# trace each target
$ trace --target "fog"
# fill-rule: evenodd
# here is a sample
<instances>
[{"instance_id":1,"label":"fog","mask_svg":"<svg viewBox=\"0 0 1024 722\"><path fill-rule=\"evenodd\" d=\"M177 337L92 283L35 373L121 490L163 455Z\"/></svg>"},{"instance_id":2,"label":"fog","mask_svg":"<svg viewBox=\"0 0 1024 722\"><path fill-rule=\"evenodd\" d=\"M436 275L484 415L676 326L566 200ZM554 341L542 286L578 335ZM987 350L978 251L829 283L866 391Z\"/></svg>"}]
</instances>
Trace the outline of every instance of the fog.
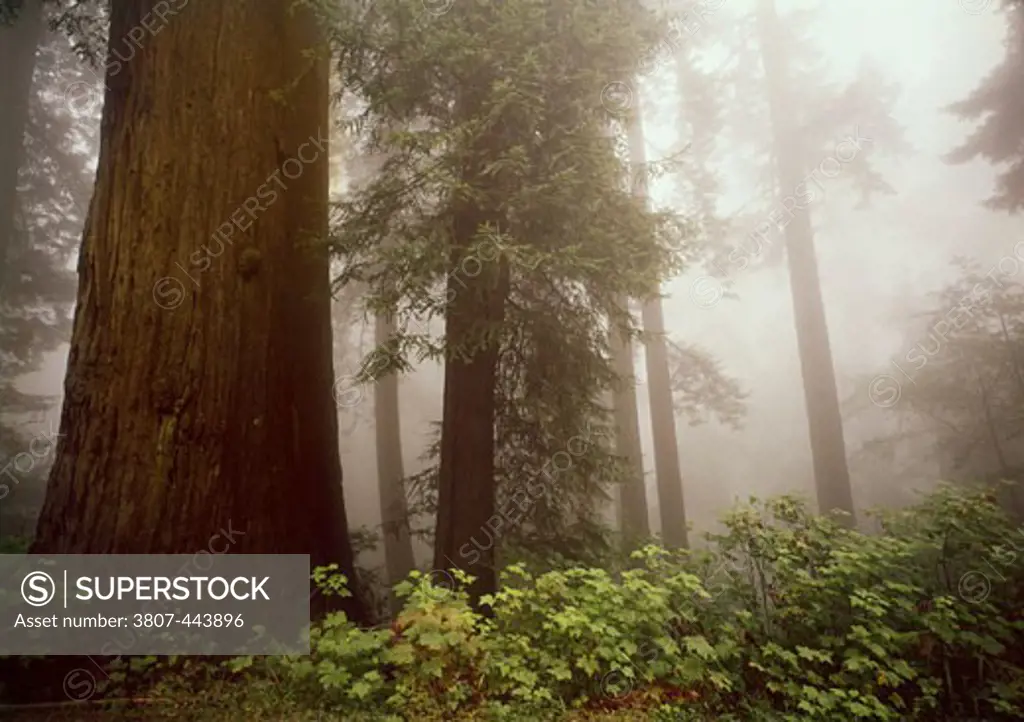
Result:
<instances>
[{"instance_id":1,"label":"fog","mask_svg":"<svg viewBox=\"0 0 1024 722\"><path fill-rule=\"evenodd\" d=\"M1005 20L983 1L946 0L894 3L889 0L863 0L859 2L800 3L819 8L814 39L832 81L841 84L852 79L866 57L901 91L891 118L902 126L913 151L901 159L885 160L880 168L896 195L876 197L867 209L856 208L857 195L838 178L824 187L825 198L811 208L822 288L844 420L855 500L860 507L909 501L915 488L937 480L941 470L925 448L908 448L900 463L874 460L864 446L895 428L897 411L870 403L869 382L879 374L897 375L892 364L916 342L914 314L932 306L930 295L957 276L950 260L957 255L973 256L986 271L1008 256L1021 236L1017 219L981 205L991 195L997 170L981 162L950 166L941 159L964 140L974 126L960 122L944 108L968 95L1004 56ZM805 405L785 260L767 258L765 263L729 274L732 296L709 302L705 280L709 269L696 266L666 285L665 314L669 335L708 348L749 393L742 429L734 430L712 419L695 426L679 421L678 436L688 515L696 530L710 529L718 513L736 498L785 492L814 493ZM351 413L359 414L352 433L342 439L346 499L352 526L374 526L380 521L373 450L372 393L357 409L341 409L341 426L352 426ZM431 423L440 417L442 373L436 365L425 365L400 381L406 473L419 470ZM676 97L669 65L648 76L642 92L648 159L669 157L684 142L675 130ZM733 152L725 140L717 145L714 160L724 187L718 207L738 210L750 201L752 181L742 150ZM641 424L652 528L658 526L648 402L642 351L636 354ZM60 396L67 354L67 345L47 357L42 369L18 382L23 391ZM744 1L728 0L698 32L726 37ZM654 203L673 203L675 179L669 174L654 181L650 195ZM50 422L59 415L59 403L50 411ZM339 361L338 375L351 372L349 368ZM779 2L780 13L794 4ZM870 138L870 125L859 130Z\"/></svg>"}]
</instances>

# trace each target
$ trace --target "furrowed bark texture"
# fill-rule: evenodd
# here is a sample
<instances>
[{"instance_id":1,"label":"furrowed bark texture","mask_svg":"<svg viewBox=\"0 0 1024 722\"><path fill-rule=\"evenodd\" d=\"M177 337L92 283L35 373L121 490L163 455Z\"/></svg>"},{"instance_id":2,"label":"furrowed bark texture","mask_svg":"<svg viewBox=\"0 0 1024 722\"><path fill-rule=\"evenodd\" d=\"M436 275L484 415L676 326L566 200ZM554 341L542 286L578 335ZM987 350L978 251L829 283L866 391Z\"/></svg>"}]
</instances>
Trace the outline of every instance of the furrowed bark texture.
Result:
<instances>
[{"instance_id":1,"label":"furrowed bark texture","mask_svg":"<svg viewBox=\"0 0 1024 722\"><path fill-rule=\"evenodd\" d=\"M193 553L210 548L213 536L232 530L229 553L309 553L313 566L334 562L354 581L342 490L333 386L328 257L324 244L328 190L328 75L316 18L286 0L169 3L178 13L154 18L154 0L113 0L111 7L110 54L96 189L88 215L79 266L80 282L57 452L33 553ZM362 605L351 599L341 603L348 613L362 619ZM318 594L313 613L326 608Z\"/></svg>"}]
</instances>

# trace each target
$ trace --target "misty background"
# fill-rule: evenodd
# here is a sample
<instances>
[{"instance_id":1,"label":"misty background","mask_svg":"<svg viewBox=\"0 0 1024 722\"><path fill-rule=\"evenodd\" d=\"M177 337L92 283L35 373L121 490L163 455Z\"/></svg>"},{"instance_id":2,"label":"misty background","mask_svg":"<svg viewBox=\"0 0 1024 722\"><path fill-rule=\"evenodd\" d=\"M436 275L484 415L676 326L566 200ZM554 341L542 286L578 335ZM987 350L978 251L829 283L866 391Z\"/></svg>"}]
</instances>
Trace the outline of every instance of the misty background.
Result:
<instances>
[{"instance_id":1,"label":"misty background","mask_svg":"<svg viewBox=\"0 0 1024 722\"><path fill-rule=\"evenodd\" d=\"M840 3L780 2L780 14L803 7L816 8L813 42L822 59L823 81L841 85L852 80L866 59L901 91L890 117L901 126L913 152L884 163L882 172L896 194L876 197L868 209L859 209L857 192L842 183L842 173L811 206L824 301L841 401L854 494L858 508L912 502L915 489L926 488L946 472L927 438L903 445L894 456L874 453L874 442L894 433L903 424L899 400L889 409L872 402L868 387L878 374L899 376L893 365L928 333L915 315L935 307L933 295L960 273L950 262L956 256L972 256L985 272L1010 255L1022 235L1015 217L984 208L999 170L981 161L950 166L942 158L965 140L976 125L960 121L945 108L969 95L1005 56L1006 21L989 2L941 0L895 3L883 0ZM670 336L708 349L749 394L740 430L710 418L695 426L681 418L678 437L688 516L696 531L710 530L719 513L736 499L792 491L813 495L813 473L786 262L766 248L762 263L729 274L730 296L711 303L694 289L714 271L697 266L665 287L665 319ZM360 404L339 410L346 504L352 528L377 526L380 520L374 452L372 393L368 388ZM432 423L441 417L442 368L428 363L400 380L404 467L410 475L420 470ZM649 162L673 155L685 141L675 130L678 98L668 63L646 77L641 94ZM738 211L752 199L753 163L724 136L715 143L714 164L723 187L718 207ZM41 370L18 381L21 391L51 395L54 403L48 413L25 421L39 429L57 425L67 353L67 345L47 357ZM43 492L24 483L3 500L5 533L30 534ZM747 0L714 1L698 33L726 47L739 15L751 13ZM652 529L659 527L642 348L637 354L638 395ZM672 172L654 180L650 193L654 203L671 204L677 200ZM77 107L77 123L96 128L99 106ZM336 374L353 374L356 365L350 357L337 359ZM335 187L345 187L343 164L336 164ZM372 348L372 321L365 331L364 353ZM871 138L872 128L865 124L861 133Z\"/></svg>"}]
</instances>

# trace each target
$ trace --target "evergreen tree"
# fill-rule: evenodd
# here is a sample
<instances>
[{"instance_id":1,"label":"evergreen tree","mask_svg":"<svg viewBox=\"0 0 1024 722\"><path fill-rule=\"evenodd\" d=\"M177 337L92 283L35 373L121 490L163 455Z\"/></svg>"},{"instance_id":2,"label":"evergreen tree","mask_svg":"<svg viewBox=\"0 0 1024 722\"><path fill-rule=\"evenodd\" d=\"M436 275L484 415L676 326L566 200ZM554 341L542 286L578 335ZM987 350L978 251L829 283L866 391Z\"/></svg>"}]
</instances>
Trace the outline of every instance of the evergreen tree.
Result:
<instances>
[{"instance_id":1,"label":"evergreen tree","mask_svg":"<svg viewBox=\"0 0 1024 722\"><path fill-rule=\"evenodd\" d=\"M712 265L721 276L730 277L749 269L772 266L787 259L807 409L814 474L821 510L827 512L837 508L852 515L853 508L843 431L814 244L813 205L825 196L825 183L851 183L861 194L862 206L876 193L893 193L872 162L879 149L895 155L908 149L900 130L887 114L898 90L866 64L852 83L845 86L824 84L821 59L807 40L814 11L793 11L782 23L771 0L759 0L755 14L736 17L731 54L716 73L742 103L725 105L722 115L732 148L749 147L757 160L752 197L743 214L725 227L755 229L726 253L716 253ZM774 242L782 234L786 243Z\"/></svg>"},{"instance_id":2,"label":"evergreen tree","mask_svg":"<svg viewBox=\"0 0 1024 722\"><path fill-rule=\"evenodd\" d=\"M787 252L803 379L818 502L822 513L828 513L837 509L848 514L852 523L855 510L849 476L843 428L814 245L812 226L808 214L797 213L786 227ZM759 16L764 63L769 96L780 184L785 188L799 188L808 170L799 127L791 122L788 88L790 82L781 34L773 0L760 0Z\"/></svg>"},{"instance_id":3,"label":"evergreen tree","mask_svg":"<svg viewBox=\"0 0 1024 722\"><path fill-rule=\"evenodd\" d=\"M1024 401L1024 286L1008 278L992 279L978 264L959 257L953 261L958 273L957 279L940 290L912 327L906 350L893 363L897 367L887 387L879 386L875 399L908 421L908 429L931 436L931 455L939 461L942 479L964 483L1017 482L1002 495L1007 508L1019 518L1024 518L1024 496L1018 484L1024 480L1024 420L1019 411ZM890 450L893 444L907 443L903 434L885 439L883 449Z\"/></svg>"},{"instance_id":4,"label":"evergreen tree","mask_svg":"<svg viewBox=\"0 0 1024 722\"><path fill-rule=\"evenodd\" d=\"M1006 57L968 98L952 105L950 110L962 119L983 121L961 146L948 155L948 160L953 163L965 163L980 157L1005 168L997 181L996 192L987 203L994 209L1017 213L1024 207L1024 126L1020 121L1024 99L1024 3L1019 0L1005 0L1003 9L1007 22Z\"/></svg>"},{"instance_id":5,"label":"evergreen tree","mask_svg":"<svg viewBox=\"0 0 1024 722\"><path fill-rule=\"evenodd\" d=\"M654 450L655 472L658 494L661 535L665 543L672 547L687 547L687 522L673 406L663 308L661 296L643 300L642 313L646 352L645 357ZM634 191L640 201L647 205L648 170L645 149L640 99L638 91L629 131L630 160L634 177ZM642 482L639 489L646 491Z\"/></svg>"},{"instance_id":6,"label":"evergreen tree","mask_svg":"<svg viewBox=\"0 0 1024 722\"><path fill-rule=\"evenodd\" d=\"M649 298L674 267L684 225L671 215L650 213L630 193L625 160L608 137L600 96L609 79L635 63L635 47L651 44L657 20L636 1L597 6L535 0L506 4L456 4L439 20L410 0L382 0L365 14L342 13L338 34L345 85L364 96L374 143L391 151L379 177L347 206L338 249L348 260L348 278L369 283L372 309L385 309L400 319L389 359L400 369L410 354L445 358L445 401L439 449L435 567L459 567L478 578L474 594L494 589L495 544L511 526L528 525L541 535L559 506L571 505L570 515L584 519L593 500L593 480L608 476L607 454L606 412L598 402L615 378L608 345L609 328L636 334L635 324L618 307L619 298ZM401 319L422 311L446 317L444 340L408 331ZM382 131L415 120L421 124L397 134ZM590 495L575 493L581 483L589 483Z\"/></svg>"},{"instance_id":7,"label":"evergreen tree","mask_svg":"<svg viewBox=\"0 0 1024 722\"><path fill-rule=\"evenodd\" d=\"M387 585L392 585L405 579L415 566L409 508L406 496L399 396L400 378L399 373L389 372L379 376L373 384L373 422L377 472L377 481L381 518L380 536L383 542ZM379 173L386 156L374 153L367 145L367 134L351 120L358 115L358 109L352 107L353 98L337 89L335 93L335 105L342 114L336 145L344 149L338 155L337 169L344 178L345 189L339 199L357 193ZM336 335L347 338L358 325L360 331L365 330L357 317L363 309L362 288L359 284L349 284L338 289L338 295L348 297L344 302L337 304L335 317ZM361 415L358 408L365 395L355 377L339 381L339 405L343 421L349 421L348 431L354 431L355 424ZM373 347L382 349L386 359L396 329L394 319L381 310L373 314ZM358 365L363 356L361 347L353 360L348 359L344 349L340 357L348 368L349 360ZM400 608L401 600L392 595L390 601L393 613Z\"/></svg>"}]
</instances>

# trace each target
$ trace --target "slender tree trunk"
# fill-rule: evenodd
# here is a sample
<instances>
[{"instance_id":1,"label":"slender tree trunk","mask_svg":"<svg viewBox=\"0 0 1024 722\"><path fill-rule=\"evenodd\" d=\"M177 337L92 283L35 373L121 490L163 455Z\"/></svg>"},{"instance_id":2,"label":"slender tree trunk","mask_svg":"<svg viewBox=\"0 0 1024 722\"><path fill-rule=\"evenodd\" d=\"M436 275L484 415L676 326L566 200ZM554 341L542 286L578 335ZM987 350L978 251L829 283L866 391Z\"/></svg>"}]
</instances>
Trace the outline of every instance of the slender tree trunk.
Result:
<instances>
[{"instance_id":1,"label":"slender tree trunk","mask_svg":"<svg viewBox=\"0 0 1024 722\"><path fill-rule=\"evenodd\" d=\"M1024 395L1024 373L1016 347L1010 336L1007 325L1005 316L1002 311L997 308L996 313L998 317L1000 325L1002 339L1007 351L1008 358L1013 369L1015 379L1017 383L1018 392Z\"/></svg>"},{"instance_id":2,"label":"slender tree trunk","mask_svg":"<svg viewBox=\"0 0 1024 722\"><path fill-rule=\"evenodd\" d=\"M476 340L474 353L448 353L445 366L438 505L434 558L435 570L457 568L477 578L469 590L473 600L496 589L495 549L498 523L496 515L495 454L496 391L499 350L497 339L480 346L480 332L499 327L504 322L505 304L509 291L509 270L506 264L486 264L474 274L464 272L466 255L484 218L476 209L463 208L456 216L451 266L454 270L448 275L445 343L451 349L464 349L468 339Z\"/></svg>"},{"instance_id":3,"label":"slender tree trunk","mask_svg":"<svg viewBox=\"0 0 1024 722\"><path fill-rule=\"evenodd\" d=\"M665 333L662 301L659 296L644 302L642 309L643 326L647 335L645 356L652 430L656 479L658 490L661 532L664 543L671 547L687 547L686 515L679 459ZM642 117L642 107L638 96L635 100L633 119L629 126L629 141L630 161L634 174L633 192L646 203L648 192L647 166Z\"/></svg>"},{"instance_id":4,"label":"slender tree trunk","mask_svg":"<svg viewBox=\"0 0 1024 722\"><path fill-rule=\"evenodd\" d=\"M392 585L404 580L416 566L412 543L407 500L403 483L405 476L402 454L401 421L399 398L400 377L396 372L381 379L374 386L375 435L380 503L388 584ZM378 314L375 319L375 346L379 347L388 343L396 333L394 318L384 314ZM355 176L357 183L379 173L388 157L384 156L363 157ZM392 594L390 598L393 612L398 614L403 602Z\"/></svg>"},{"instance_id":5,"label":"slender tree trunk","mask_svg":"<svg viewBox=\"0 0 1024 722\"><path fill-rule=\"evenodd\" d=\"M613 329L611 341L613 367L618 378L613 394L613 406L616 429L616 453L626 461L629 475L621 488L621 528L627 543L650 536L648 504L647 502L640 435L636 383L633 361L633 349L631 340ZM628 309L628 299L623 298L620 302L620 308Z\"/></svg>"},{"instance_id":6,"label":"slender tree trunk","mask_svg":"<svg viewBox=\"0 0 1024 722\"><path fill-rule=\"evenodd\" d=\"M801 364L819 509L823 514L839 509L849 514L848 523L855 524L853 498L847 462L843 429L826 318L822 298L811 221L808 212L795 213L785 232L799 353ZM763 59L767 82L781 187L793 191L805 178L804 155L797 129L790 121L792 106L788 98L786 58L780 43L779 23L775 10L774 0L760 0L758 13Z\"/></svg>"},{"instance_id":7,"label":"slender tree trunk","mask_svg":"<svg viewBox=\"0 0 1024 722\"><path fill-rule=\"evenodd\" d=\"M1002 446L997 421L993 413L990 389L986 384L981 373L972 365L976 385L980 394L981 406L987 434L996 461L999 467L1000 482L1012 482L1013 486L1008 491L1007 496L1011 514L1017 519L1022 518L1022 497L1019 482L1009 464Z\"/></svg>"},{"instance_id":8,"label":"slender tree trunk","mask_svg":"<svg viewBox=\"0 0 1024 722\"><path fill-rule=\"evenodd\" d=\"M613 367L618 379L613 392L613 416L616 428L616 453L626 461L628 476L620 490L620 515L621 529L627 545L650 535L649 514L644 473L632 340L613 328L610 340ZM639 109L636 110L628 130L631 156L635 156L638 139L641 155L643 150L642 130L639 125ZM637 181L646 174L646 166L641 166L633 169L633 179L631 185L633 192L645 198L646 191ZM629 298L620 298L618 304L620 309L629 313Z\"/></svg>"},{"instance_id":9,"label":"slender tree trunk","mask_svg":"<svg viewBox=\"0 0 1024 722\"><path fill-rule=\"evenodd\" d=\"M17 212L17 185L19 171L24 162L25 132L28 121L32 84L38 47L44 37L45 23L41 0L23 0L13 25L0 25L0 64L4 77L0 85L0 303L4 302L4 274L8 267L7 260L14 241Z\"/></svg>"},{"instance_id":10,"label":"slender tree trunk","mask_svg":"<svg viewBox=\"0 0 1024 722\"><path fill-rule=\"evenodd\" d=\"M996 311L999 319L1002 338L1007 350L1008 358L1014 372L1018 393L1024 393L1024 371L1022 371L1019 355L1015 346L1009 334L1005 316L1001 310L997 308ZM1016 473L1007 478L1014 482L1010 494L1013 513L1017 519L1024 518L1024 487L1022 487L1022 481ZM1003 459L1002 465L1005 469L1007 465Z\"/></svg>"},{"instance_id":11,"label":"slender tree trunk","mask_svg":"<svg viewBox=\"0 0 1024 722\"><path fill-rule=\"evenodd\" d=\"M600 519L610 528L621 530L625 527L622 512L622 485L616 483L608 491L608 499L600 501L595 500ZM610 410L614 421L616 412L615 396L613 390L608 390L602 394L603 408Z\"/></svg>"},{"instance_id":12,"label":"slender tree trunk","mask_svg":"<svg viewBox=\"0 0 1024 722\"><path fill-rule=\"evenodd\" d=\"M988 435L999 469L1002 480L1009 480L1013 477L1010 469L999 438L999 432L994 418L992 412L990 400L987 390L984 385L979 376L978 381L981 391L981 399L986 428Z\"/></svg>"},{"instance_id":13,"label":"slender tree trunk","mask_svg":"<svg viewBox=\"0 0 1024 722\"><path fill-rule=\"evenodd\" d=\"M379 492L386 566L389 584L393 585L405 579L415 566L408 515L408 508L403 481L405 476L402 454L399 396L399 377L396 372L377 380L374 388L375 434ZM379 313L375 320L376 347L387 343L396 332L392 319ZM394 612L400 611L401 601L392 595L392 607Z\"/></svg>"},{"instance_id":14,"label":"slender tree trunk","mask_svg":"<svg viewBox=\"0 0 1024 722\"><path fill-rule=\"evenodd\" d=\"M643 320L645 331L649 336L646 346L646 363L652 422L652 431L656 472L658 488L662 538L669 547L688 548L687 521L676 431L676 427L665 334L662 301L658 298L645 303L643 310Z\"/></svg>"},{"instance_id":15,"label":"slender tree trunk","mask_svg":"<svg viewBox=\"0 0 1024 722\"><path fill-rule=\"evenodd\" d=\"M114 73L108 73L96 188L88 215L79 265L80 283L56 457L32 552L41 553L188 553L206 548L214 534L229 528L239 532L230 553L308 553L314 566L337 562L352 584L355 580L342 492L333 383L328 256L325 243L328 190L328 57L320 49L318 18L285 0L237 0L227 3L193 2L181 8ZM152 21L156 0L112 0L109 50L126 54L128 31ZM351 616L365 618L362 605L355 598L338 602ZM321 594L313 602L314 615L328 608Z\"/></svg>"}]
</instances>

